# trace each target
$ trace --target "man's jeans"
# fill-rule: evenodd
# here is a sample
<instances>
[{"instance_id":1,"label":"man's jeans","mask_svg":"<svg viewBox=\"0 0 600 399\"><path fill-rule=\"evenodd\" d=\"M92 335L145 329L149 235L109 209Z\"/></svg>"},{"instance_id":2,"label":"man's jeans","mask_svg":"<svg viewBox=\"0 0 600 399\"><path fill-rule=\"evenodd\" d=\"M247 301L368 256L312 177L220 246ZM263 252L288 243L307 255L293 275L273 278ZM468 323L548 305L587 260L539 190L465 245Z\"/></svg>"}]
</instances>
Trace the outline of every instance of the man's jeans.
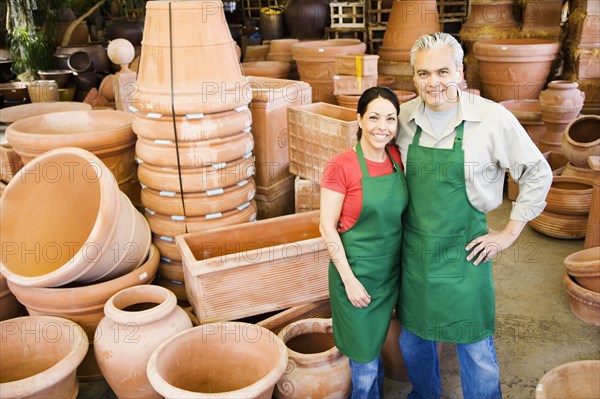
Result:
<instances>
[{"instance_id":1,"label":"man's jeans","mask_svg":"<svg viewBox=\"0 0 600 399\"><path fill-rule=\"evenodd\" d=\"M481 341L469 344L456 344L460 368L463 397L467 399L498 399L502 397L500 385L499 372L493 338L489 337ZM437 399L441 397L442 390L441 386L440 373L436 342L422 339L403 328L399 340L402 354L413 389L409 395L408 399Z\"/></svg>"},{"instance_id":2,"label":"man's jeans","mask_svg":"<svg viewBox=\"0 0 600 399\"><path fill-rule=\"evenodd\" d=\"M351 399L378 399L383 398L383 393L384 371L381 356L380 354L377 358L370 362L366 363L357 362L350 359L349 362L352 374L352 392Z\"/></svg>"}]
</instances>

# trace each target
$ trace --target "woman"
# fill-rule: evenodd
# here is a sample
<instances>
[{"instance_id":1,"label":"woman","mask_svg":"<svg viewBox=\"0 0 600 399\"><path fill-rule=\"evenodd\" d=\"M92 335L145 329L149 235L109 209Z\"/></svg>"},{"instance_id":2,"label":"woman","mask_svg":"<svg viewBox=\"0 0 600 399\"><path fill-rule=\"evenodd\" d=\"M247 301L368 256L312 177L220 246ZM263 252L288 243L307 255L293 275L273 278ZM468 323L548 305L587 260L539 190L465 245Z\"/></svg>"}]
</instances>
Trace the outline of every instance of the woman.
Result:
<instances>
[{"instance_id":1,"label":"woman","mask_svg":"<svg viewBox=\"0 0 600 399\"><path fill-rule=\"evenodd\" d=\"M321 198L320 229L331 259L329 270L329 286L332 314L334 339L339 350L350 359L353 389L351 398L383 398L383 368L380 352L386 337L398 293L400 269L400 253L402 233L401 215L406 206L408 198L399 152L392 143L398 128L399 103L395 93L384 87L373 87L364 92L358 101L357 116L359 125L358 140L356 146L332 158L325 169L321 184Z\"/></svg>"}]
</instances>

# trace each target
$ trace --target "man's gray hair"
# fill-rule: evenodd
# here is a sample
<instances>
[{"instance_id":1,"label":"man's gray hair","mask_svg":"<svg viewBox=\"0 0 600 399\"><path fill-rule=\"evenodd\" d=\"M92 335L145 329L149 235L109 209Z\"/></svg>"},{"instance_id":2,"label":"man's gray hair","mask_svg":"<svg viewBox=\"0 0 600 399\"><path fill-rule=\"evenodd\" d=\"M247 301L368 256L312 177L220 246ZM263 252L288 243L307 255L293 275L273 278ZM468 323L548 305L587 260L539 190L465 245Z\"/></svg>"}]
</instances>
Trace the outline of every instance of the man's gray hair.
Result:
<instances>
[{"instance_id":1,"label":"man's gray hair","mask_svg":"<svg viewBox=\"0 0 600 399\"><path fill-rule=\"evenodd\" d=\"M418 38L413 45L410 52L410 64L414 67L416 52L438 48L449 47L452 51L453 56L456 67L460 70L462 68L464 52L460 44L451 34L440 32L424 35Z\"/></svg>"}]
</instances>

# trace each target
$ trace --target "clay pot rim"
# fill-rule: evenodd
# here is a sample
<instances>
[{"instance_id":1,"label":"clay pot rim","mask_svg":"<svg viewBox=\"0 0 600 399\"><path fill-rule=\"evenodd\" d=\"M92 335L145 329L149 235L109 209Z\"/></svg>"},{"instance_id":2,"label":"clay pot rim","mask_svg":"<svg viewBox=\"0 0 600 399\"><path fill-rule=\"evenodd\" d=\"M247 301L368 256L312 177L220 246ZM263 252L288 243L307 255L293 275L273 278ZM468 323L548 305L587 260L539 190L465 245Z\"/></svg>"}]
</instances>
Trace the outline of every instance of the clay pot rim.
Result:
<instances>
[{"instance_id":1,"label":"clay pot rim","mask_svg":"<svg viewBox=\"0 0 600 399\"><path fill-rule=\"evenodd\" d=\"M600 276L600 258L595 259L588 256L588 254L597 254L600 250L599 246L578 251L571 254L564 259L564 264L569 275L577 277L580 276Z\"/></svg>"},{"instance_id":2,"label":"clay pot rim","mask_svg":"<svg viewBox=\"0 0 600 399\"><path fill-rule=\"evenodd\" d=\"M473 46L473 54L478 61L491 62L530 62L551 61L557 59L559 56L561 46L561 42L553 40L539 39L529 39L524 38L520 39L488 39L476 41Z\"/></svg>"},{"instance_id":3,"label":"clay pot rim","mask_svg":"<svg viewBox=\"0 0 600 399\"><path fill-rule=\"evenodd\" d=\"M563 90L572 89L577 89L579 85L576 81L568 80L553 80L548 83L548 87L555 89Z\"/></svg>"},{"instance_id":4,"label":"clay pot rim","mask_svg":"<svg viewBox=\"0 0 600 399\"><path fill-rule=\"evenodd\" d=\"M3 109L0 115L0 122L7 123L13 123L22 119L29 117L43 114L70 111L68 110L61 110L45 112L41 112L45 109L61 108L63 107L68 108L73 107L73 110L90 110L92 109L91 105L80 102L70 101L60 101L56 102L43 102L22 104L9 107ZM19 112L25 113L25 117L18 117ZM32 114L27 115L27 111ZM40 111L35 112L36 108ZM8 112L8 119L7 115Z\"/></svg>"},{"instance_id":5,"label":"clay pot rim","mask_svg":"<svg viewBox=\"0 0 600 399\"><path fill-rule=\"evenodd\" d=\"M40 391L47 389L54 385L48 385L48 380L58 383L68 378L71 374L75 373L77 367L82 362L88 351L89 345L87 336L85 332L77 323L60 317L45 315L37 315L33 316L26 316L10 319L0 322L0 324L24 322L27 320L37 323L45 322L65 327L61 331L67 339L62 339L71 345L71 350L61 359L50 367L34 375L18 380L7 382L1 384L3 392L10 392L12 397L29 397Z\"/></svg>"},{"instance_id":6,"label":"clay pot rim","mask_svg":"<svg viewBox=\"0 0 600 399\"><path fill-rule=\"evenodd\" d=\"M600 309L600 293L592 291L578 284L574 279L574 277L569 275L570 274L565 274L563 278L565 283L566 290L570 297L586 305L596 308Z\"/></svg>"},{"instance_id":7,"label":"clay pot rim","mask_svg":"<svg viewBox=\"0 0 600 399\"><path fill-rule=\"evenodd\" d=\"M596 120L600 123L600 116L594 115L582 115L570 122L565 129L564 140L566 140L570 145L581 148L593 147L600 145L600 138L593 141L587 142L581 142L573 140L573 139L569 133L573 126L588 120Z\"/></svg>"},{"instance_id":8,"label":"clay pot rim","mask_svg":"<svg viewBox=\"0 0 600 399\"><path fill-rule=\"evenodd\" d=\"M157 365L158 359L162 352L168 349L169 345L175 341L187 335L200 335L198 342L202 342L202 338L209 327L211 330L211 336L216 330L220 335L222 327L229 331L237 331L241 328L258 328L261 334L266 334L268 340L276 343L279 351L279 360L277 365L267 374L257 381L243 388L227 392L211 393L198 393L197 397L211 397L220 398L225 393L233 397L257 397L260 392L264 390L263 386L275 386L285 371L288 363L288 355L287 348L283 342L276 334L265 328L255 324L240 322L226 321L228 322L213 322L200 325L183 331L171 337L165 341L155 349L150 357L146 370L151 384L160 395L165 389L170 391L176 397L186 397L191 398L196 397L196 392L190 392L172 385L164 379L157 369Z\"/></svg>"},{"instance_id":9,"label":"clay pot rim","mask_svg":"<svg viewBox=\"0 0 600 399\"><path fill-rule=\"evenodd\" d=\"M133 323L140 325L150 324L162 319L172 313L177 306L177 299L174 293L163 287L154 285L139 285L126 288L116 293L108 299L104 307L104 313L106 317L121 324ZM157 305L152 308L140 311L130 311L124 310L125 307L145 302L155 303Z\"/></svg>"},{"instance_id":10,"label":"clay pot rim","mask_svg":"<svg viewBox=\"0 0 600 399\"><path fill-rule=\"evenodd\" d=\"M538 99L520 99L516 100L505 100L500 102L500 104L510 111L519 121L535 122L539 122L542 124L542 117L540 104Z\"/></svg>"},{"instance_id":11,"label":"clay pot rim","mask_svg":"<svg viewBox=\"0 0 600 399\"><path fill-rule=\"evenodd\" d=\"M347 53L358 54L365 53L366 49L366 44L357 39L330 39L328 40L304 41L296 43L292 47L293 59L297 61L320 62L334 62L334 56Z\"/></svg>"},{"instance_id":12,"label":"clay pot rim","mask_svg":"<svg viewBox=\"0 0 600 399\"><path fill-rule=\"evenodd\" d=\"M579 193L576 195L591 195L593 188L594 184L593 180L581 177L575 176L553 176L552 184L557 183L575 183L587 186L589 187L585 189L574 189L576 190L568 189L563 189L551 186L550 191L559 194L574 194L575 191Z\"/></svg>"},{"instance_id":13,"label":"clay pot rim","mask_svg":"<svg viewBox=\"0 0 600 399\"><path fill-rule=\"evenodd\" d=\"M327 334L331 333L333 325L331 317L327 319L321 318L308 318L293 322L284 327L278 334L279 337L285 344L290 358L288 362L296 361L304 365L310 365L320 363L323 358L335 359L343 356L335 344L329 349L323 352L307 354L295 351L287 347L287 341L293 338L310 333L322 333ZM302 325L318 326L318 331L302 331ZM290 359L293 355L294 359Z\"/></svg>"},{"instance_id":14,"label":"clay pot rim","mask_svg":"<svg viewBox=\"0 0 600 399\"><path fill-rule=\"evenodd\" d=\"M595 369L600 372L600 360L580 360L578 361L568 362L555 367L544 374L536 385L542 389L536 389L535 399L544 399L548 398L546 389L544 385L552 379L561 375L565 375L564 369L575 369L576 372L580 372L582 368L588 369Z\"/></svg>"}]
</instances>

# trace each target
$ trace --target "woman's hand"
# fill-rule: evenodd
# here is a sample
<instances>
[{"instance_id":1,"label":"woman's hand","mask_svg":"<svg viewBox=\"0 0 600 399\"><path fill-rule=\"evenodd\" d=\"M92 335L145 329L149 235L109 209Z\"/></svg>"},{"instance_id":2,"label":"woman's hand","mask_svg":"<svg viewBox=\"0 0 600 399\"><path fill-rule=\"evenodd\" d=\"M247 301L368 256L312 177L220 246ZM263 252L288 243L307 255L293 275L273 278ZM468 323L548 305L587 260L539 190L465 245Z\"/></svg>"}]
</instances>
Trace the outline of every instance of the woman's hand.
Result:
<instances>
[{"instance_id":1,"label":"woman's hand","mask_svg":"<svg viewBox=\"0 0 600 399\"><path fill-rule=\"evenodd\" d=\"M352 276L348 278L348 281L344 281L345 288L348 298L352 305L358 308L362 308L367 307L370 302L371 302L371 298L364 287L356 277Z\"/></svg>"}]
</instances>

